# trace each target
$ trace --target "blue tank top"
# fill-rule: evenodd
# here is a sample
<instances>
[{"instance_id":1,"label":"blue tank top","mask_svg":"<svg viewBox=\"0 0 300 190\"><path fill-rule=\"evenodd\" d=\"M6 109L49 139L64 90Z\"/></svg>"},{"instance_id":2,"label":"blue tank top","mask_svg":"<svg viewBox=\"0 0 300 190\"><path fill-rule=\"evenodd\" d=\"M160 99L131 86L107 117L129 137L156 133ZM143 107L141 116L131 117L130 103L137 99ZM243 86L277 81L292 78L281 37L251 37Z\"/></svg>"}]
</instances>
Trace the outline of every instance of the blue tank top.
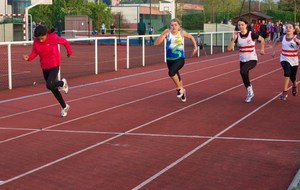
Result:
<instances>
[{"instance_id":1,"label":"blue tank top","mask_svg":"<svg viewBox=\"0 0 300 190\"><path fill-rule=\"evenodd\" d=\"M167 60L176 60L181 58L185 58L184 49L184 42L183 44L184 39L181 35L181 33L179 32L175 35L171 34L173 33L168 33L167 36L166 48L166 52Z\"/></svg>"}]
</instances>

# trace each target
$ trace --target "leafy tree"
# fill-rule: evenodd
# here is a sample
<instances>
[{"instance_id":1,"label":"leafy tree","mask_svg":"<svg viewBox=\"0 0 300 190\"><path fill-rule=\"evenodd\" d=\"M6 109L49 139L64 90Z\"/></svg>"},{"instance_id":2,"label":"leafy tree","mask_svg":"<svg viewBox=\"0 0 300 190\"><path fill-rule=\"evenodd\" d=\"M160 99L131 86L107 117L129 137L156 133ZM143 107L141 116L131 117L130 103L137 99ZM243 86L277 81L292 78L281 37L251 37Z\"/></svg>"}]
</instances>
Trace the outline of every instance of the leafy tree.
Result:
<instances>
[{"instance_id":1,"label":"leafy tree","mask_svg":"<svg viewBox=\"0 0 300 190\"><path fill-rule=\"evenodd\" d=\"M100 22L103 22L108 25L112 22L113 18L111 11L105 3L87 3L83 0L53 0L53 5L39 5L30 9L29 15L31 13L33 20L38 21L44 21L47 27L56 27L59 33L64 23L64 17L67 15L88 15L92 20L93 25L95 30L99 30Z\"/></svg>"},{"instance_id":2,"label":"leafy tree","mask_svg":"<svg viewBox=\"0 0 300 190\"><path fill-rule=\"evenodd\" d=\"M282 10L292 12L294 13L294 18L290 21L294 20L292 21L296 22L298 18L299 21L299 19L297 15L300 9L300 0L281 0L279 3L279 8Z\"/></svg>"}]
</instances>

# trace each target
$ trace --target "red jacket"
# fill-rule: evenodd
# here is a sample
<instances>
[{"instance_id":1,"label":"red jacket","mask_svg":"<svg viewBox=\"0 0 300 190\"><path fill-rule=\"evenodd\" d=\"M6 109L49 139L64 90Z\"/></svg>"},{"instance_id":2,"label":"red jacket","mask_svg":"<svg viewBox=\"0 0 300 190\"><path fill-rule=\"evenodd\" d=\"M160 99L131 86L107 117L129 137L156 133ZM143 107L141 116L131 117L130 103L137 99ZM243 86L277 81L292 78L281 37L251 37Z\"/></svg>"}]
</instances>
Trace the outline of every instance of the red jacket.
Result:
<instances>
[{"instance_id":1,"label":"red jacket","mask_svg":"<svg viewBox=\"0 0 300 190\"><path fill-rule=\"evenodd\" d=\"M66 39L61 37L57 36L54 31L50 30L46 35L47 35L46 39L44 42L40 42L36 37L34 40L32 51L29 56L28 62L29 61L33 60L38 54L40 57L40 64L42 69L48 69L53 68L60 65L60 53L58 48L58 44L63 44L65 47L69 56L72 54L72 50L70 45Z\"/></svg>"}]
</instances>

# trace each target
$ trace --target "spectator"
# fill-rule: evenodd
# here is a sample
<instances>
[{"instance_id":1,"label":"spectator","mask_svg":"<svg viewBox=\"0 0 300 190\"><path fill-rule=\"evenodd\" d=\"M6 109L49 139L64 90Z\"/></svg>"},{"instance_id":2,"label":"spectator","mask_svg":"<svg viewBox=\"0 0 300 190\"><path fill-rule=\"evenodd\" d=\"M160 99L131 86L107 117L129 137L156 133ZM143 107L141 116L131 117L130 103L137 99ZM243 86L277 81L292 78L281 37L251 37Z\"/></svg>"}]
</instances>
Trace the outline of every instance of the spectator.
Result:
<instances>
[{"instance_id":1,"label":"spectator","mask_svg":"<svg viewBox=\"0 0 300 190\"><path fill-rule=\"evenodd\" d=\"M154 29L152 25L151 27L151 23L148 23L148 31L149 35L151 35L154 33ZM149 41L150 45L150 46L155 43L154 42L152 35L151 37L150 38L150 43Z\"/></svg>"},{"instance_id":2,"label":"spectator","mask_svg":"<svg viewBox=\"0 0 300 190\"><path fill-rule=\"evenodd\" d=\"M101 29L101 34L105 34L106 32L106 25L103 23L102 22Z\"/></svg>"},{"instance_id":3,"label":"spectator","mask_svg":"<svg viewBox=\"0 0 300 190\"><path fill-rule=\"evenodd\" d=\"M268 36L268 29L266 23L265 25L265 20L262 20L262 23L261 23L259 31L261 32L259 32L260 36L264 38L264 41Z\"/></svg>"},{"instance_id":4,"label":"spectator","mask_svg":"<svg viewBox=\"0 0 300 190\"><path fill-rule=\"evenodd\" d=\"M144 23L142 18L141 18L139 23L138 24L137 28L138 34L139 35L145 35L146 29L146 24ZM141 44L142 40L141 42L142 38L139 38L139 44Z\"/></svg>"},{"instance_id":5,"label":"spectator","mask_svg":"<svg viewBox=\"0 0 300 190\"><path fill-rule=\"evenodd\" d=\"M111 34L115 34L115 28L116 28L113 22L110 27L111 31Z\"/></svg>"}]
</instances>

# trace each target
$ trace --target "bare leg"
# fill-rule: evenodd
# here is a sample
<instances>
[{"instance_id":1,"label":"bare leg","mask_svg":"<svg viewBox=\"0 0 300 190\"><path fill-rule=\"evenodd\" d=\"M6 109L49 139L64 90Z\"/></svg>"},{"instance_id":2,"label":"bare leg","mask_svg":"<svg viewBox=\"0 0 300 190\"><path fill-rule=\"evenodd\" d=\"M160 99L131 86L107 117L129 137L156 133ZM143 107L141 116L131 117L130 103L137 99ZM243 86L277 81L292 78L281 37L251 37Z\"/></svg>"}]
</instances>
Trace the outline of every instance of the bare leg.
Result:
<instances>
[{"instance_id":1,"label":"bare leg","mask_svg":"<svg viewBox=\"0 0 300 190\"><path fill-rule=\"evenodd\" d=\"M171 77L171 78L175 84L176 88L179 89L183 89L183 85L182 80L179 80L179 78L177 74L175 76Z\"/></svg>"},{"instance_id":2,"label":"bare leg","mask_svg":"<svg viewBox=\"0 0 300 190\"><path fill-rule=\"evenodd\" d=\"M288 90L289 81L289 77L284 77L284 83L283 81L284 91L286 91Z\"/></svg>"}]
</instances>

